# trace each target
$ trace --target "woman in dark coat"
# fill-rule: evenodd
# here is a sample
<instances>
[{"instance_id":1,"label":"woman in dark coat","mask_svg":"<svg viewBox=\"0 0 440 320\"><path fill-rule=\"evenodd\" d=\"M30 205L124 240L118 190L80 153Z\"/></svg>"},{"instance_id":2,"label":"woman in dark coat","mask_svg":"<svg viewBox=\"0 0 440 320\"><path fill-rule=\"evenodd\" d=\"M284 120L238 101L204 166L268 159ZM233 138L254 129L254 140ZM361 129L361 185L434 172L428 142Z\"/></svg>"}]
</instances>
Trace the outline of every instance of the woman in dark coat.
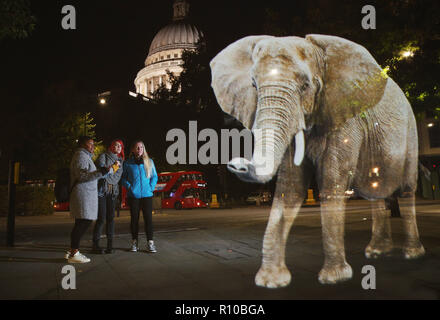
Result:
<instances>
[{"instance_id":1,"label":"woman in dark coat","mask_svg":"<svg viewBox=\"0 0 440 320\"><path fill-rule=\"evenodd\" d=\"M122 164L124 157L124 146L122 140L113 140L107 152L101 154L96 162L97 168L106 168L113 165L114 173L108 175L104 178L98 181L98 218L95 224L93 235L93 253L101 254L105 252L99 245L103 225L106 223L107 247L105 253L113 253L114 218L115 212L115 204L119 194L119 182L123 172Z\"/></svg>"}]
</instances>

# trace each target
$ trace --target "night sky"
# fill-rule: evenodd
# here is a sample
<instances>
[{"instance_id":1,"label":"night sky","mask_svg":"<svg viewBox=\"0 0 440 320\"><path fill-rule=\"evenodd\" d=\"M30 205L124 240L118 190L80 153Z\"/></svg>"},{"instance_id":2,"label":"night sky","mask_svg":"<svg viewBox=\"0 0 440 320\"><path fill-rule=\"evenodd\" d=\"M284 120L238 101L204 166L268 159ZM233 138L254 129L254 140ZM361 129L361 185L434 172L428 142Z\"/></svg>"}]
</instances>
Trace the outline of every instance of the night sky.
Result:
<instances>
[{"instance_id":1,"label":"night sky","mask_svg":"<svg viewBox=\"0 0 440 320\"><path fill-rule=\"evenodd\" d=\"M22 40L4 39L0 45L1 90L10 95L14 94L36 96L48 84L69 79L81 83L85 90L95 93L116 87L134 89L133 81L138 71L142 68L151 42L157 32L171 21L173 0L150 1L146 0L114 1L109 0L79 1L52 1L30 0L32 12L37 19L36 28L29 38ZM361 9L364 4L374 4L378 1L348 1L312 0L314 1L280 0L263 1L259 0L229 0L215 1L189 0L192 20L205 34L208 45L213 52L217 52L232 42L244 36L255 34L263 34L268 21L267 8L273 8L284 13L281 24L288 25L290 19L302 19L306 7L316 9L315 21L307 20L307 30L299 30L295 35L302 36L308 32L338 35L344 28L353 31L347 33L353 41L359 33L366 33L374 37L375 32L381 32L383 24L394 25L396 30L402 27L400 21L391 22L387 19L381 19L381 10L377 12L377 30L362 30L360 23L362 18ZM61 25L61 8L67 4L75 5L77 13L77 30L62 30ZM334 22L335 30L321 29L321 20ZM356 3L348 10L338 10L339 3ZM414 25L421 25L421 21L414 21Z\"/></svg>"},{"instance_id":2,"label":"night sky","mask_svg":"<svg viewBox=\"0 0 440 320\"><path fill-rule=\"evenodd\" d=\"M146 0L128 1L31 1L31 9L37 20L36 29L29 38L22 40L3 40L1 56L1 87L11 94L34 96L38 95L44 87L51 83L68 80L79 81L85 90L95 93L105 91L111 88L126 88L134 90L133 82L137 73L143 66L151 42L157 32L171 21L173 12L172 7L173 0L150 1ZM219 50L230 42L259 29L253 17L263 14L263 7L250 8L251 1L192 1L190 10L193 20ZM66 30L61 29L61 8L67 4L71 4L76 8L77 18L77 30Z\"/></svg>"},{"instance_id":3,"label":"night sky","mask_svg":"<svg viewBox=\"0 0 440 320\"><path fill-rule=\"evenodd\" d=\"M172 7L173 0L150 1L146 0L114 1L44 1L32 0L31 5L32 13L37 19L36 28L29 38L22 40L5 39L1 45L1 88L9 95L35 97L49 84L67 80L79 82L84 90L93 94L113 88L126 88L134 90L133 82L137 73L143 66L151 42L157 32L171 21L173 12ZM240 0L206 1L192 0L190 10L191 19L205 34L208 44L213 52L217 52L235 40L248 35L264 33L266 9L272 7L287 12L292 16L299 16L307 4L303 1L285 0L260 1ZM77 18L77 29L65 31L61 27L61 8L67 4L71 4L76 8ZM361 9L364 1L360 1L354 12L341 12L334 17L335 21L345 20L347 24L355 22L357 26L353 32L367 32L360 29ZM336 1L317 1L313 2L320 5L320 10L326 12L326 6L334 10Z\"/></svg>"}]
</instances>

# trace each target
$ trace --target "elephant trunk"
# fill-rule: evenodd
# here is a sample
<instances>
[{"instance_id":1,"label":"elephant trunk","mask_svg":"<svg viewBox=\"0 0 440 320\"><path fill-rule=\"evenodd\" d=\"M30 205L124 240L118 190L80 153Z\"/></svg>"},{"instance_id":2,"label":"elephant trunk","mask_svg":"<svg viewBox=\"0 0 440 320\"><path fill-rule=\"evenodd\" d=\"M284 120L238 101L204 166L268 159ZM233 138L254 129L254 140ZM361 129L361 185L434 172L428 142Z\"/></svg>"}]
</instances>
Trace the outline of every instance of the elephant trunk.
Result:
<instances>
[{"instance_id":1,"label":"elephant trunk","mask_svg":"<svg viewBox=\"0 0 440 320\"><path fill-rule=\"evenodd\" d=\"M237 174L244 181L264 183L270 181L276 173L286 150L291 142L293 136L295 135L296 145L296 149L294 161L295 165L300 165L304 156L304 139L303 130L305 126L303 113L298 100L298 95L292 87L288 87L284 85L276 84L277 85L262 86L258 91L258 99L257 112L253 128L254 139L254 153L251 162L245 159L239 158L232 159L228 166L229 170Z\"/></svg>"}]
</instances>

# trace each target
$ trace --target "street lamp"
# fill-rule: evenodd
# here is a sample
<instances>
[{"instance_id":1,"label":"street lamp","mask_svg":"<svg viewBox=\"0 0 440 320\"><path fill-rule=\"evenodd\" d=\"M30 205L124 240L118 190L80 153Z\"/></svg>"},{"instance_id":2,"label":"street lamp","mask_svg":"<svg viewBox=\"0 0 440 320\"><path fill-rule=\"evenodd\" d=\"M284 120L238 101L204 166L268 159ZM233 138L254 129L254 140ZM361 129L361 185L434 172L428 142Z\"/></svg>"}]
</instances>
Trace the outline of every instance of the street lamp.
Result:
<instances>
[{"instance_id":1,"label":"street lamp","mask_svg":"<svg viewBox=\"0 0 440 320\"><path fill-rule=\"evenodd\" d=\"M107 92L100 93L97 95L99 104L104 105L108 104L107 103L107 96L108 98L111 94L111 91L105 91Z\"/></svg>"},{"instance_id":2,"label":"street lamp","mask_svg":"<svg viewBox=\"0 0 440 320\"><path fill-rule=\"evenodd\" d=\"M406 58L411 57L415 54L413 52L409 51L404 51L402 54L403 57Z\"/></svg>"}]
</instances>

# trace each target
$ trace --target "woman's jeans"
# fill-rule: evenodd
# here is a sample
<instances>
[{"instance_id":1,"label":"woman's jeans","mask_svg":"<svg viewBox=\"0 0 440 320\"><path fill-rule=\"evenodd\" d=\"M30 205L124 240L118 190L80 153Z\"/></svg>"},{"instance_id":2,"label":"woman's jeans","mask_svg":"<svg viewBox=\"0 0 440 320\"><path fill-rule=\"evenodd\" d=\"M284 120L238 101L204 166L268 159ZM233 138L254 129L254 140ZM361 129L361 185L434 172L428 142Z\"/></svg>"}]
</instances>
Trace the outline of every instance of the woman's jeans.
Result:
<instances>
[{"instance_id":1,"label":"woman's jeans","mask_svg":"<svg viewBox=\"0 0 440 320\"><path fill-rule=\"evenodd\" d=\"M111 195L105 195L98 198L98 218L95 224L93 235L93 239L94 243L98 242L102 233L102 229L104 224L106 223L106 234L108 240L112 240L114 233L114 225L115 205L115 201Z\"/></svg>"},{"instance_id":2,"label":"woman's jeans","mask_svg":"<svg viewBox=\"0 0 440 320\"><path fill-rule=\"evenodd\" d=\"M80 243L80 241L82 237L85 233L92 222L92 220L82 219L75 219L75 224L73 229L71 233L71 249L79 249Z\"/></svg>"},{"instance_id":3,"label":"woman's jeans","mask_svg":"<svg viewBox=\"0 0 440 320\"><path fill-rule=\"evenodd\" d=\"M152 197L148 197L144 198L137 199L133 198L128 198L128 202L130 207L131 221L131 231L133 240L138 240L139 220L140 210L142 210L144 221L145 232L148 240L153 240L153 234L152 211Z\"/></svg>"}]
</instances>

